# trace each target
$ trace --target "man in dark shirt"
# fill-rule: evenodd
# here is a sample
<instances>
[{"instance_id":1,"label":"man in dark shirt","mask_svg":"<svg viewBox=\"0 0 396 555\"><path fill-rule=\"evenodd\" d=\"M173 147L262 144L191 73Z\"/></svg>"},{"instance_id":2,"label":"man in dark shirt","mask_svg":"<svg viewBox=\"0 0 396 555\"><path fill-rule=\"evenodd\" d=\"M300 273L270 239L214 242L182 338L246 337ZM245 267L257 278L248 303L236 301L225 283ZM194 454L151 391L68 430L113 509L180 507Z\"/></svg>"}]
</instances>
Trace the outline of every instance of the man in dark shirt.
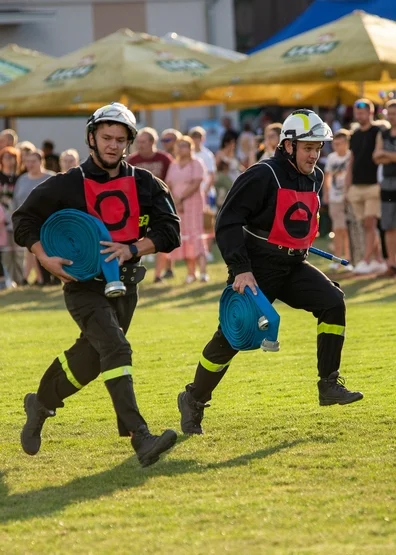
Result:
<instances>
[{"instance_id":1,"label":"man in dark shirt","mask_svg":"<svg viewBox=\"0 0 396 555\"><path fill-rule=\"evenodd\" d=\"M56 172L60 172L59 155L54 152L55 146L53 142L49 140L45 140L42 144L42 150L44 154L44 164L46 169Z\"/></svg>"},{"instance_id":2,"label":"man in dark shirt","mask_svg":"<svg viewBox=\"0 0 396 555\"><path fill-rule=\"evenodd\" d=\"M137 302L137 284L144 276L144 269L140 265L140 256L158 251L169 252L180 245L180 229L172 198L165 184L146 170L134 168L122 160L125 150L137 135L135 116L121 103L113 103L97 110L88 120L86 139L92 155L79 167L70 169L67 173L55 175L36 187L13 215L15 239L19 245L27 247L47 270L65 283L64 293L67 309L81 330L81 335L72 347L62 352L52 363L43 375L37 393L27 393L24 402L27 420L21 434L22 447L27 454L34 455L39 451L41 443L41 430L46 419L55 415L56 409L64 406L63 400L77 392L101 374L112 400L117 417L119 435L129 437L142 467L156 462L161 454L173 446L177 437L173 430L167 430L159 436L151 435L137 405L132 382L132 351L126 336ZM40 228L50 215L65 208L80 210L98 218L106 225L112 238L112 242L102 242L102 253L107 254L107 261L118 258L127 292L124 297L105 297L105 283L101 276L85 282L78 282L63 269L74 262L47 255L40 241Z\"/></svg>"},{"instance_id":3,"label":"man in dark shirt","mask_svg":"<svg viewBox=\"0 0 396 555\"><path fill-rule=\"evenodd\" d=\"M355 130L351 137L350 143L351 157L345 182L347 191L345 196L351 205L356 219L363 223L364 233L364 257L356 266L354 271L358 274L365 274L375 272L382 272L387 269L380 257L378 226L378 221L381 215L380 196L380 187L377 180L377 166L372 157L375 147L377 134L381 131L380 127L373 124L374 106L371 101L363 98L355 102L354 109L354 118L359 124L359 128Z\"/></svg>"},{"instance_id":4,"label":"man in dark shirt","mask_svg":"<svg viewBox=\"0 0 396 555\"><path fill-rule=\"evenodd\" d=\"M220 142L222 146L224 142L228 142L231 139L237 141L239 134L233 127L233 123L231 118L225 115L222 119L222 124L224 128L224 131Z\"/></svg>"},{"instance_id":5,"label":"man in dark shirt","mask_svg":"<svg viewBox=\"0 0 396 555\"><path fill-rule=\"evenodd\" d=\"M323 181L323 172L316 166L323 142L332 140L332 131L313 111L302 109L294 112L285 120L280 137L280 143L274 157L254 165L236 179L219 213L216 224L216 240L229 271L229 282L238 293L243 294L247 286L255 293L257 285L271 303L277 298L292 307L309 311L318 319L317 340L319 405L348 404L363 398L362 393L348 391L338 376L345 331L345 308L343 292L321 272L305 260L318 229L319 194ZM225 374L237 350L233 349L219 327L201 355L194 379L178 397L178 407L181 413L181 426L184 433L201 434L203 413L213 391Z\"/></svg>"},{"instance_id":6,"label":"man in dark shirt","mask_svg":"<svg viewBox=\"0 0 396 555\"><path fill-rule=\"evenodd\" d=\"M383 165L383 177L380 185L381 189L381 227L384 232L386 245L388 266L387 270L383 273L383 277L392 277L396 276L396 100L389 100L386 105L387 117L391 127L377 134L376 148L373 154L373 158L376 163Z\"/></svg>"}]
</instances>

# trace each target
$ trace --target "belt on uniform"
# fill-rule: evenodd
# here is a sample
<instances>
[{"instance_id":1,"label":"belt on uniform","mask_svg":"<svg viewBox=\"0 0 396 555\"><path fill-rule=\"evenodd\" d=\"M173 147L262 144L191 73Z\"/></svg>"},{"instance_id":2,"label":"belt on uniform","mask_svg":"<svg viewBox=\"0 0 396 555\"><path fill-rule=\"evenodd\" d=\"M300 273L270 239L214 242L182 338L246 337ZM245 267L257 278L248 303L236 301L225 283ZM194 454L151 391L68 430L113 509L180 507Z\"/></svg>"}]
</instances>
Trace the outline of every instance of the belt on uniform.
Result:
<instances>
[{"instance_id":1,"label":"belt on uniform","mask_svg":"<svg viewBox=\"0 0 396 555\"><path fill-rule=\"evenodd\" d=\"M251 226L243 226L244 235L256 244L263 246L270 249L278 251L280 254L284 254L288 256L300 256L304 257L308 254L308 249L298 249L290 248L285 246L272 243L268 241L269 232L255 228Z\"/></svg>"},{"instance_id":2,"label":"belt on uniform","mask_svg":"<svg viewBox=\"0 0 396 555\"><path fill-rule=\"evenodd\" d=\"M120 280L126 285L136 284L142 281L144 278L147 270L145 266L141 266L140 262L133 264L124 264L119 267L120 276ZM97 281L104 281L103 275L93 278Z\"/></svg>"}]
</instances>

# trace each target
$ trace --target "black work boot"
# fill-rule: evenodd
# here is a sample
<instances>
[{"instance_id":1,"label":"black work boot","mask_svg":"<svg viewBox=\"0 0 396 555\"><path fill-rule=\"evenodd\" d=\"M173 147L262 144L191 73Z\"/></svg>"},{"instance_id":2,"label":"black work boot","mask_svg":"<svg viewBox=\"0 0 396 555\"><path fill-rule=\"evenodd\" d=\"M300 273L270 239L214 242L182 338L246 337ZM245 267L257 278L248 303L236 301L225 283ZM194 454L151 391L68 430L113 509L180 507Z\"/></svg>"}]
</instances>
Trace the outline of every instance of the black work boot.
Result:
<instances>
[{"instance_id":1,"label":"black work boot","mask_svg":"<svg viewBox=\"0 0 396 555\"><path fill-rule=\"evenodd\" d=\"M35 455L39 451L41 444L41 431L45 421L48 417L52 417L56 414L54 410L50 410L45 407L39 402L35 393L27 393L24 399L24 408L27 416L27 420L21 432L21 442L23 450L29 455Z\"/></svg>"},{"instance_id":2,"label":"black work boot","mask_svg":"<svg viewBox=\"0 0 396 555\"><path fill-rule=\"evenodd\" d=\"M146 467L153 464L159 460L161 454L173 447L177 439L177 435L175 431L168 429L163 432L160 436L152 435L146 426L142 425L132 434L131 443L133 448L142 467Z\"/></svg>"},{"instance_id":3,"label":"black work boot","mask_svg":"<svg viewBox=\"0 0 396 555\"><path fill-rule=\"evenodd\" d=\"M179 393L177 401L178 403L178 408L181 414L181 428L184 434L204 434L201 425L204 415L204 409L210 406L210 405L195 400L191 393L188 390L183 392Z\"/></svg>"},{"instance_id":4,"label":"black work boot","mask_svg":"<svg viewBox=\"0 0 396 555\"><path fill-rule=\"evenodd\" d=\"M340 376L338 371L335 371L326 378L322 378L318 381L319 399L319 403L321 406L325 406L337 404L344 405L363 399L363 394L360 392L351 392L344 387L345 380Z\"/></svg>"}]
</instances>

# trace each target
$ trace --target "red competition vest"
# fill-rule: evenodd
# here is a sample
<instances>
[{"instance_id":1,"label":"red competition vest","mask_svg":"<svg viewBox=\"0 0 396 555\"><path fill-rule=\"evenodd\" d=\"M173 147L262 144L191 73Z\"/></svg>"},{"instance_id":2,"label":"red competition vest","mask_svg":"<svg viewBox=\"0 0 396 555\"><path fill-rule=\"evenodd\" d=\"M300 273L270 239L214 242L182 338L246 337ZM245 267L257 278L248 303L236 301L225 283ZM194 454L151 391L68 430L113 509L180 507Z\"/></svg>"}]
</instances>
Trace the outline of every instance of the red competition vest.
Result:
<instances>
[{"instance_id":1,"label":"red competition vest","mask_svg":"<svg viewBox=\"0 0 396 555\"><path fill-rule=\"evenodd\" d=\"M102 184L91 179L86 178L80 166L83 175L85 199L88 213L102 221L109 231L113 241L118 242L130 242L139 238L139 222L140 210L134 173L135 168L132 166L132 174L127 176L114 179Z\"/></svg>"},{"instance_id":2,"label":"red competition vest","mask_svg":"<svg viewBox=\"0 0 396 555\"><path fill-rule=\"evenodd\" d=\"M308 249L312 244L316 236L318 229L318 220L319 200L313 183L313 192L300 192L293 190L282 188L274 170L269 164L263 163L270 168L274 176L278 186L274 221L268 237L268 242L278 245L294 249Z\"/></svg>"}]
</instances>

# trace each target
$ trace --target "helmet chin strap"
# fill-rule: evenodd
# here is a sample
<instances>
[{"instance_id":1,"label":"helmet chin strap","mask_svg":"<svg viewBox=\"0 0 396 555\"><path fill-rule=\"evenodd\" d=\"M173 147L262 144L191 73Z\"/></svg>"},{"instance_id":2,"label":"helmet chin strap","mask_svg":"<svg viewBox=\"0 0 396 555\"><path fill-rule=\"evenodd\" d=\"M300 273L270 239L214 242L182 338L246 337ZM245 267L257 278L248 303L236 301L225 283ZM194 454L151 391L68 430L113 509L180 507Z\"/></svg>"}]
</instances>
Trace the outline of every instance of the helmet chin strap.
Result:
<instances>
[{"instance_id":1,"label":"helmet chin strap","mask_svg":"<svg viewBox=\"0 0 396 555\"><path fill-rule=\"evenodd\" d=\"M292 154L288 153L284 145L285 144L282 144L280 149L283 156L288 160L298 169L297 166L296 156L297 152L297 142L298 141L295 140L291 141L292 149Z\"/></svg>"}]
</instances>

